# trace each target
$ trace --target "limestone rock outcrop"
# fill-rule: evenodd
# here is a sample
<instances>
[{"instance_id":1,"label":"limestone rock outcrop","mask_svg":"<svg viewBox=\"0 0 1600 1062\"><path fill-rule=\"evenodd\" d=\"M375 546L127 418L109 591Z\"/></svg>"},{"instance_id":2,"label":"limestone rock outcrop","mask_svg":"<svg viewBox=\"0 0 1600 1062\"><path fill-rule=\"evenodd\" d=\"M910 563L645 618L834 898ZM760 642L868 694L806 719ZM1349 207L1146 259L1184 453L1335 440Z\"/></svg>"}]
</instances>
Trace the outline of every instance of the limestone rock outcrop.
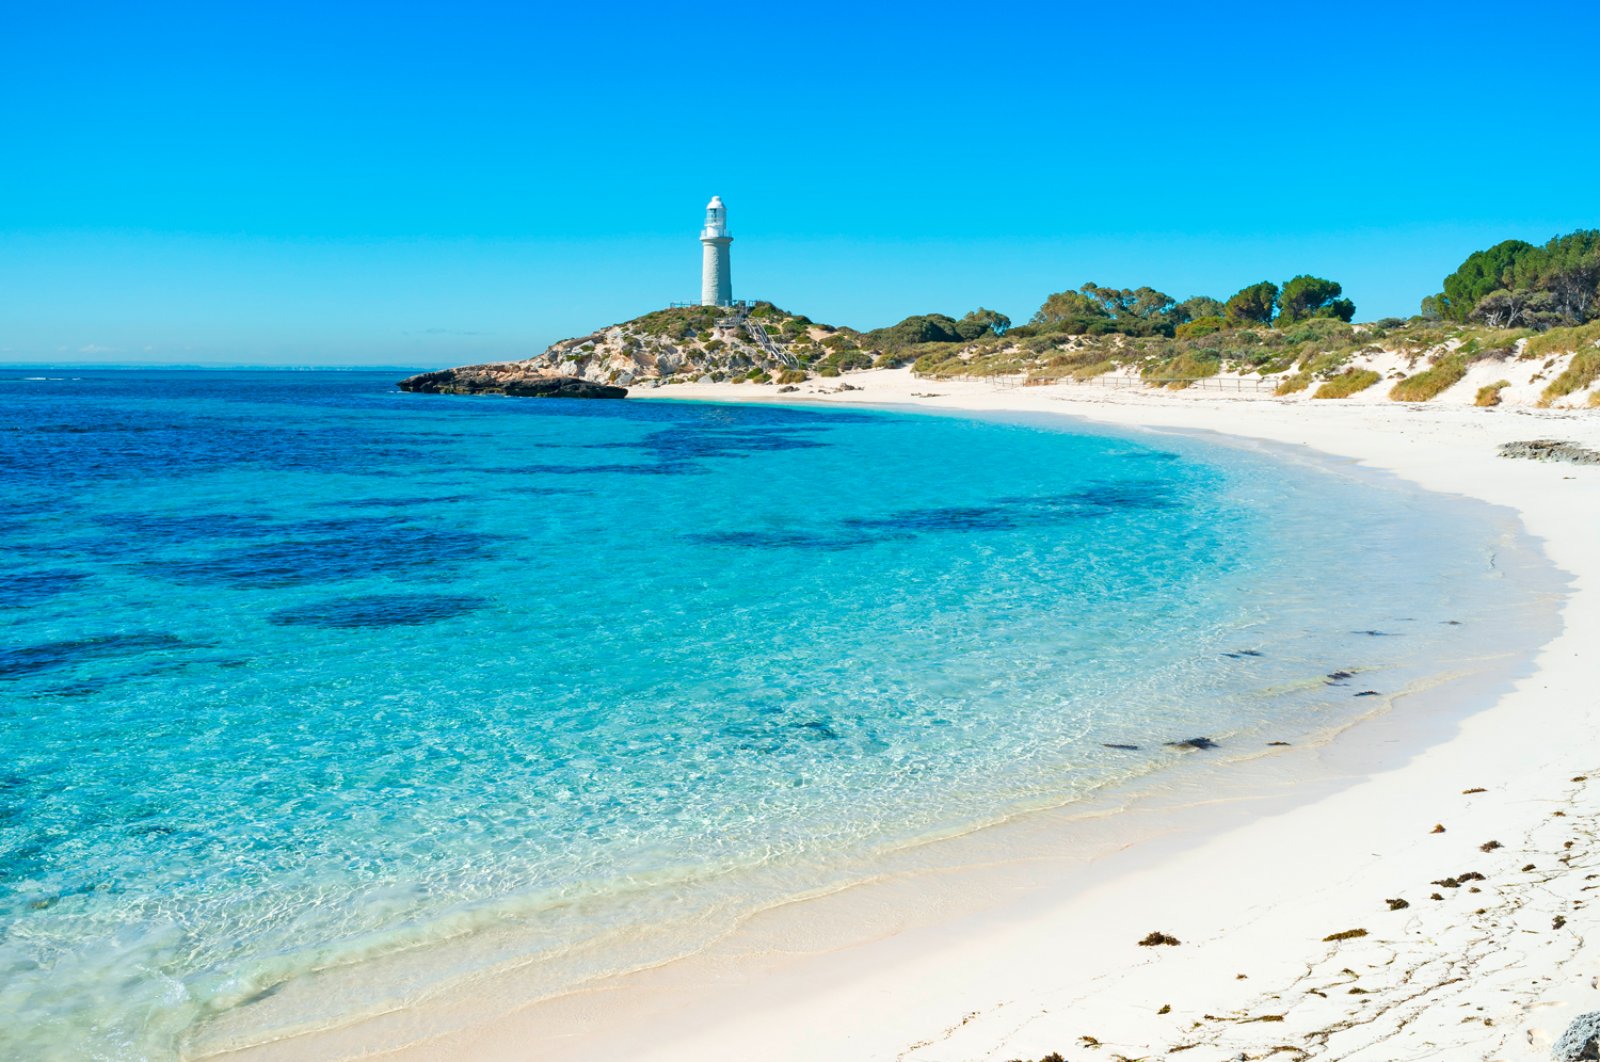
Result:
<instances>
[{"instance_id":1,"label":"limestone rock outcrop","mask_svg":"<svg viewBox=\"0 0 1600 1062\"><path fill-rule=\"evenodd\" d=\"M398 385L402 391L438 394L501 394L510 396L599 399L618 399L627 397L627 388L559 374L525 363L508 363L470 366L419 374L400 381Z\"/></svg>"}]
</instances>

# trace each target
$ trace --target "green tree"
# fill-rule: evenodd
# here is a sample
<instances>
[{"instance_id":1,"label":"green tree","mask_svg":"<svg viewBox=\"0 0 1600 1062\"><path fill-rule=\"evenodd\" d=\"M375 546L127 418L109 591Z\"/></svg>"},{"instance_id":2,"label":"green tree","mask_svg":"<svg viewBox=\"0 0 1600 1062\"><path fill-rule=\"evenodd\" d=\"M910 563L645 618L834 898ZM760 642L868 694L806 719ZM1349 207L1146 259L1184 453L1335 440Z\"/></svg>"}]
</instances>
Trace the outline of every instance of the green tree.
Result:
<instances>
[{"instance_id":1,"label":"green tree","mask_svg":"<svg viewBox=\"0 0 1600 1062\"><path fill-rule=\"evenodd\" d=\"M921 343L952 343L964 341L955 320L943 314L912 315L891 326L866 332L862 338L868 346L890 349Z\"/></svg>"},{"instance_id":2,"label":"green tree","mask_svg":"<svg viewBox=\"0 0 1600 1062\"><path fill-rule=\"evenodd\" d=\"M1124 302L1125 312L1146 321L1170 320L1177 304L1171 296L1147 286L1141 286L1133 291Z\"/></svg>"},{"instance_id":3,"label":"green tree","mask_svg":"<svg viewBox=\"0 0 1600 1062\"><path fill-rule=\"evenodd\" d=\"M1202 318L1223 318L1226 312L1224 303L1208 296L1195 296L1176 305L1171 314L1172 318L1177 325L1198 320Z\"/></svg>"},{"instance_id":4,"label":"green tree","mask_svg":"<svg viewBox=\"0 0 1600 1062\"><path fill-rule=\"evenodd\" d=\"M1556 306L1556 301L1550 292L1520 287L1512 289L1499 289L1484 296L1474 308L1471 318L1493 327L1528 327L1544 329L1561 322L1562 318Z\"/></svg>"},{"instance_id":5,"label":"green tree","mask_svg":"<svg viewBox=\"0 0 1600 1062\"><path fill-rule=\"evenodd\" d=\"M960 321L956 322L955 329L962 339L972 341L989 334L1002 335L1011 327L1009 316L981 307L964 315Z\"/></svg>"},{"instance_id":6,"label":"green tree","mask_svg":"<svg viewBox=\"0 0 1600 1062\"><path fill-rule=\"evenodd\" d=\"M1031 319L1032 324L1048 327L1098 318L1106 320L1109 316L1099 302L1079 291L1067 290L1050 294Z\"/></svg>"},{"instance_id":7,"label":"green tree","mask_svg":"<svg viewBox=\"0 0 1600 1062\"><path fill-rule=\"evenodd\" d=\"M1552 310L1563 320L1572 324L1582 324L1591 318L1600 294L1600 230L1580 230L1567 235L1554 238L1545 245L1538 256L1528 256L1512 268L1512 280L1518 286L1548 292L1552 300Z\"/></svg>"},{"instance_id":8,"label":"green tree","mask_svg":"<svg viewBox=\"0 0 1600 1062\"><path fill-rule=\"evenodd\" d=\"M1486 250L1474 252L1451 274L1444 279L1442 293L1436 297L1438 309L1447 320L1467 321L1481 299L1490 293L1510 286L1510 275L1522 258L1539 253L1538 249L1523 240L1506 240Z\"/></svg>"},{"instance_id":9,"label":"green tree","mask_svg":"<svg viewBox=\"0 0 1600 1062\"><path fill-rule=\"evenodd\" d=\"M1201 337L1226 330L1229 324L1221 315L1205 315L1177 325L1175 331L1175 337L1180 339Z\"/></svg>"},{"instance_id":10,"label":"green tree","mask_svg":"<svg viewBox=\"0 0 1600 1062\"><path fill-rule=\"evenodd\" d=\"M1225 302L1225 315L1230 322L1241 324L1270 324L1276 310L1279 291L1277 285L1269 281L1263 281L1242 289Z\"/></svg>"},{"instance_id":11,"label":"green tree","mask_svg":"<svg viewBox=\"0 0 1600 1062\"><path fill-rule=\"evenodd\" d=\"M1338 282L1308 275L1299 275L1286 282L1281 291L1279 325L1285 325L1319 317L1334 318L1348 322L1353 316L1355 308L1351 300L1340 298L1343 289Z\"/></svg>"}]
</instances>

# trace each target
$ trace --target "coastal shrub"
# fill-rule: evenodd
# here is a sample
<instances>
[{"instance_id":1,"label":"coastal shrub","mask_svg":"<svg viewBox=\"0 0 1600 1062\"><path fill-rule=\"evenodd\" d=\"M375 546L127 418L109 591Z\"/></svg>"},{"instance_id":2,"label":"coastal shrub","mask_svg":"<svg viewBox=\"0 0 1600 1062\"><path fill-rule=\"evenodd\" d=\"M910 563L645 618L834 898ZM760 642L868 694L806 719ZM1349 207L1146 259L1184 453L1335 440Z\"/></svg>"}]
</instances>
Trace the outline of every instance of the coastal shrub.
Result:
<instances>
[{"instance_id":1,"label":"coastal shrub","mask_svg":"<svg viewBox=\"0 0 1600 1062\"><path fill-rule=\"evenodd\" d=\"M1117 368L1117 363L1110 360L1102 360L1072 369L1070 374L1073 379L1084 381L1112 372Z\"/></svg>"},{"instance_id":2,"label":"coastal shrub","mask_svg":"<svg viewBox=\"0 0 1600 1062\"><path fill-rule=\"evenodd\" d=\"M952 375L963 371L965 363L963 359L946 351L926 353L917 358L912 367L914 372L925 375Z\"/></svg>"},{"instance_id":3,"label":"coastal shrub","mask_svg":"<svg viewBox=\"0 0 1600 1062\"><path fill-rule=\"evenodd\" d=\"M1244 360L1259 374L1265 376L1279 375L1294 367L1299 359L1295 354L1268 350Z\"/></svg>"},{"instance_id":4,"label":"coastal shrub","mask_svg":"<svg viewBox=\"0 0 1600 1062\"><path fill-rule=\"evenodd\" d=\"M943 314L933 313L910 316L893 325L864 333L864 340L875 346L890 349L932 342L947 343L961 343L964 338L958 330L958 321Z\"/></svg>"},{"instance_id":5,"label":"coastal shrub","mask_svg":"<svg viewBox=\"0 0 1600 1062\"><path fill-rule=\"evenodd\" d=\"M1355 334L1355 330L1342 321L1332 317L1311 317L1282 329L1284 338L1291 342L1313 342L1324 345L1335 339L1349 339Z\"/></svg>"},{"instance_id":6,"label":"coastal shrub","mask_svg":"<svg viewBox=\"0 0 1600 1062\"><path fill-rule=\"evenodd\" d=\"M1282 380L1275 389L1274 394L1278 396L1284 396L1305 390L1313 380L1310 372L1298 372Z\"/></svg>"},{"instance_id":7,"label":"coastal shrub","mask_svg":"<svg viewBox=\"0 0 1600 1062\"><path fill-rule=\"evenodd\" d=\"M1591 394L1588 403L1589 407L1594 408L1600 408L1600 389L1598 389Z\"/></svg>"},{"instance_id":8,"label":"coastal shrub","mask_svg":"<svg viewBox=\"0 0 1600 1062\"><path fill-rule=\"evenodd\" d=\"M1501 391L1510 386L1510 380L1501 380L1479 388L1476 394L1475 405L1481 407L1489 407L1498 406L1502 402Z\"/></svg>"},{"instance_id":9,"label":"coastal shrub","mask_svg":"<svg viewBox=\"0 0 1600 1062\"><path fill-rule=\"evenodd\" d=\"M1227 320L1220 316L1203 316L1179 325L1175 328L1175 337L1181 339L1202 337L1226 330L1228 326Z\"/></svg>"},{"instance_id":10,"label":"coastal shrub","mask_svg":"<svg viewBox=\"0 0 1600 1062\"><path fill-rule=\"evenodd\" d=\"M1539 406L1548 406L1557 399L1585 388L1600 378L1600 350L1589 349L1574 354L1566 369L1544 389L1539 401Z\"/></svg>"},{"instance_id":11,"label":"coastal shrub","mask_svg":"<svg viewBox=\"0 0 1600 1062\"><path fill-rule=\"evenodd\" d=\"M768 372L760 369L753 369L744 377L752 382L763 383L771 382L772 378Z\"/></svg>"},{"instance_id":12,"label":"coastal shrub","mask_svg":"<svg viewBox=\"0 0 1600 1062\"><path fill-rule=\"evenodd\" d=\"M1466 375L1469 365L1469 355L1452 354L1440 358L1432 367L1417 374L1398 381L1388 394L1392 400L1407 402L1424 402L1432 399L1460 381Z\"/></svg>"},{"instance_id":13,"label":"coastal shrub","mask_svg":"<svg viewBox=\"0 0 1600 1062\"><path fill-rule=\"evenodd\" d=\"M1323 382L1312 396L1313 399L1343 399L1369 388L1381 380L1381 375L1375 371L1364 369L1350 369Z\"/></svg>"},{"instance_id":14,"label":"coastal shrub","mask_svg":"<svg viewBox=\"0 0 1600 1062\"><path fill-rule=\"evenodd\" d=\"M1221 352L1213 348L1199 351L1186 351L1168 360L1155 360L1146 362L1141 368L1141 375L1147 379L1170 381L1168 386L1183 387L1191 380L1216 375L1221 369Z\"/></svg>"},{"instance_id":15,"label":"coastal shrub","mask_svg":"<svg viewBox=\"0 0 1600 1062\"><path fill-rule=\"evenodd\" d=\"M781 372L777 378L777 382L781 384L794 384L802 382L808 378L808 374L804 370L798 369L786 369Z\"/></svg>"},{"instance_id":16,"label":"coastal shrub","mask_svg":"<svg viewBox=\"0 0 1600 1062\"><path fill-rule=\"evenodd\" d=\"M1012 354L1001 352L978 357L964 362L964 374L978 376L1011 375L1026 371L1026 365Z\"/></svg>"},{"instance_id":17,"label":"coastal shrub","mask_svg":"<svg viewBox=\"0 0 1600 1062\"><path fill-rule=\"evenodd\" d=\"M832 378L841 376L841 370L836 365L825 365L818 370L818 376Z\"/></svg>"},{"instance_id":18,"label":"coastal shrub","mask_svg":"<svg viewBox=\"0 0 1600 1062\"><path fill-rule=\"evenodd\" d=\"M873 357L866 352L858 350L831 353L821 361L822 366L834 369L836 375L841 372L870 368L873 364Z\"/></svg>"},{"instance_id":19,"label":"coastal shrub","mask_svg":"<svg viewBox=\"0 0 1600 1062\"><path fill-rule=\"evenodd\" d=\"M1297 364L1300 371L1308 373L1315 377L1326 377L1344 366L1351 352L1345 351L1308 351L1302 355Z\"/></svg>"}]
</instances>

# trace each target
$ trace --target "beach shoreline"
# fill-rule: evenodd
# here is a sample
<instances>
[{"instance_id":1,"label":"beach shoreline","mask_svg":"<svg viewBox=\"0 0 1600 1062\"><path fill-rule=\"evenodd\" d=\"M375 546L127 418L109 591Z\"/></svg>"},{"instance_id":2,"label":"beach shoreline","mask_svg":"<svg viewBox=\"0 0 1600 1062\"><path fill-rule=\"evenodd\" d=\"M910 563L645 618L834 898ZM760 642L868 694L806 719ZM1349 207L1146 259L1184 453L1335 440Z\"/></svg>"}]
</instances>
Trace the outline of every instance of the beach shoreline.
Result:
<instances>
[{"instance_id":1,"label":"beach shoreline","mask_svg":"<svg viewBox=\"0 0 1600 1062\"><path fill-rule=\"evenodd\" d=\"M1186 1059L1284 1058L1541 1057L1572 1015L1600 1007L1600 995L1574 966L1584 930L1581 871L1564 870L1556 887L1544 879L1562 857L1586 865L1594 804L1581 781L1594 735L1582 648L1600 634L1591 529L1600 525L1600 469L1499 459L1496 443L1555 435L1595 447L1600 438L1595 416L1284 403L1194 395L1090 394L1081 386L997 390L982 383L913 380L904 369L852 375L850 392L814 385L786 394L762 385L676 385L661 396L700 401L795 401L984 414L1060 414L1122 430L1175 431L1299 447L1393 474L1425 490L1472 498L1510 510L1568 580L1559 629L1527 671L1497 677L1495 690L1465 692L1449 683L1272 760L1277 774L1250 773L1233 789L1203 771L1165 792L1075 817L1071 808L1030 813L957 839L959 862L912 856L863 885L758 913L703 953L573 991L387 1054L324 1041L351 1054L400 1058L907 1059L1118 1058L1182 1048ZM1178 947L1139 947L1136 941L1154 930L1177 936ZM1360 927L1366 935L1328 943L1323 937ZM1494 969L1462 976L1463 957ZM1450 704L1493 703L1462 717ZM1539 937L1540 949L1514 951L1523 936ZM1487 960L1516 954L1520 969Z\"/></svg>"}]
</instances>

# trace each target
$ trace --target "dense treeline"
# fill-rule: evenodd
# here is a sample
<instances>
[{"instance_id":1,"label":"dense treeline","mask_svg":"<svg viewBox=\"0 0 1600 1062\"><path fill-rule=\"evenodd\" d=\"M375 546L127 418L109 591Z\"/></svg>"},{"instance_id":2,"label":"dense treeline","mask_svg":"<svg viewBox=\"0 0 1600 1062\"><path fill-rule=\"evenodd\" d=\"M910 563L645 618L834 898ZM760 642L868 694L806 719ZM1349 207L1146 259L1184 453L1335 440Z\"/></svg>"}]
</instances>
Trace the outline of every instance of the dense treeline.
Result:
<instances>
[{"instance_id":1,"label":"dense treeline","mask_svg":"<svg viewBox=\"0 0 1600 1062\"><path fill-rule=\"evenodd\" d=\"M1494 327L1546 329L1563 325L1581 325L1600 315L1600 230L1580 230L1538 246L1519 240L1508 240L1472 254L1443 281L1443 291L1422 300L1423 316L1460 322L1477 321Z\"/></svg>"},{"instance_id":2,"label":"dense treeline","mask_svg":"<svg viewBox=\"0 0 1600 1062\"><path fill-rule=\"evenodd\" d=\"M1051 293L1027 324L1014 329L1006 316L981 308L957 320L941 314L915 315L891 326L862 334L864 345L890 351L926 343L970 342L988 335L1007 335L1018 339L1048 335L1122 335L1132 337L1195 337L1242 327L1274 326L1285 327L1313 319L1326 318L1349 322L1356 306L1344 297L1339 282L1302 274L1280 285L1266 280L1246 287L1225 300L1200 295L1181 301L1148 285L1132 289L1108 287L1089 282L1076 289Z\"/></svg>"}]
</instances>

